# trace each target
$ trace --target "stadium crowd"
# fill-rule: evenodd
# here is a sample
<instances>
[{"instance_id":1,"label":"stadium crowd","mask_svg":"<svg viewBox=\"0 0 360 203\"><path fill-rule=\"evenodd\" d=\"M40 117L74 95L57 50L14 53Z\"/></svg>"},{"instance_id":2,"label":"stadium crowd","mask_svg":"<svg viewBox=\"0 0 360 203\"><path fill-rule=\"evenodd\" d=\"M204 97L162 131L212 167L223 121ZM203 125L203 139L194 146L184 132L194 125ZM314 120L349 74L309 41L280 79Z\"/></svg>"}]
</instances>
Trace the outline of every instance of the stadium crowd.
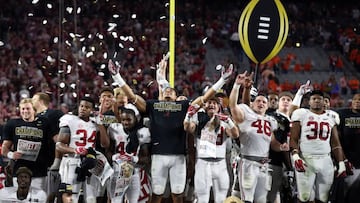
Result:
<instances>
[{"instance_id":1,"label":"stadium crowd","mask_svg":"<svg viewBox=\"0 0 360 203\"><path fill-rule=\"evenodd\" d=\"M286 85L278 80L289 71L311 71L311 61L303 62L303 66L296 68L296 56L289 55L283 59L277 57L259 68L262 80L258 87L259 95L253 87L253 75L243 70L251 71L253 67L240 67L239 62L226 58L220 75L205 76L206 64L206 50L204 44L209 43L216 49L227 47L231 34L237 31L239 16L246 3L229 1L184 1L177 4L176 47L176 79L174 88L169 87L166 77L168 42L168 1L61 1L54 3L33 0L24 2L10 1L2 4L0 20L0 95L0 118L2 149L1 172L6 171L6 178L1 177L0 192L17 193L17 198L23 201L51 201L66 202L64 192L76 202L106 202L106 198L122 202L124 197L130 202L147 202L152 195L152 202L162 202L163 196L176 202L190 201L209 202L209 198L222 203L229 194L246 202L263 202L318 201L325 202L330 198L346 198L350 203L359 184L359 159L356 144L360 144L358 138L348 137L349 132L357 134L360 105L359 80L348 76L340 82L333 76L325 78L323 84L301 84L298 80ZM296 41L305 46L321 45L324 49L340 51L357 69L360 65L359 39L357 23L360 13L357 6L327 3L284 1L290 21L290 30L286 46L295 46ZM274 183L281 180L276 187L268 183L268 172L275 171L277 165L271 159L280 161L280 179L272 178ZM313 163L318 159L331 169L320 174L328 176L327 182L321 183L313 169L322 170L322 166ZM335 68L342 69L340 59L330 55L329 72L336 74ZM346 106L339 96L352 94L352 106ZM330 187L341 182L346 186L344 194ZM316 144L313 140L326 141L315 151L310 148ZM261 134L263 140L250 140L255 133ZM304 131L316 133L303 141ZM305 129L303 122L310 122L313 128ZM309 186L305 188L298 185L306 179ZM304 118L307 112L316 118ZM255 126L258 131L244 130ZM294 70L285 67L293 63ZM290 128L290 120L297 124ZM326 125L321 120L330 120ZM287 185L281 184L284 177ZM340 110L332 111L329 106ZM271 94L276 97L272 103ZM314 177L307 180L304 176ZM169 174L168 187L166 178Z\"/></svg>"}]
</instances>

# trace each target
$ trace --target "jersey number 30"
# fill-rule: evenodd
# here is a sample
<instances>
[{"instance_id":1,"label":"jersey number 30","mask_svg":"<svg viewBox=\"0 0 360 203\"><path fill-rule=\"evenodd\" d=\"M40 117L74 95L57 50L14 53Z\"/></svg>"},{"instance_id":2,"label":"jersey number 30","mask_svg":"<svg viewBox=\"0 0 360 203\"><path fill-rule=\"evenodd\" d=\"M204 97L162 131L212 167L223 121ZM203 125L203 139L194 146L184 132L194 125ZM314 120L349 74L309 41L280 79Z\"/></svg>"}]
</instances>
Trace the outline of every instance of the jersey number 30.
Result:
<instances>
[{"instance_id":1,"label":"jersey number 30","mask_svg":"<svg viewBox=\"0 0 360 203\"><path fill-rule=\"evenodd\" d=\"M327 140L327 139L329 136L330 131L330 127L328 122L321 122L319 123L315 121L309 121L306 125L311 127L310 131L314 132L313 133L312 135L306 135L307 138L311 140L313 139L317 139L319 137L320 140Z\"/></svg>"}]
</instances>

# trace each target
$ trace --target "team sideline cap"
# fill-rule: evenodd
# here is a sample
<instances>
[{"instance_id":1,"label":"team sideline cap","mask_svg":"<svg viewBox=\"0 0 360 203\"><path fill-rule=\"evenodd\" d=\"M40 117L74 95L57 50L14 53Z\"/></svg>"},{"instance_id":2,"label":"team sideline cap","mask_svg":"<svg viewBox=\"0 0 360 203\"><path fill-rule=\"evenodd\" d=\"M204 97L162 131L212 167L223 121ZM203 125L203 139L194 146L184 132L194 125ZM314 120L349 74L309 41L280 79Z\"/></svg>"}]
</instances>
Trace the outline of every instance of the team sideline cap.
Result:
<instances>
[{"instance_id":1,"label":"team sideline cap","mask_svg":"<svg viewBox=\"0 0 360 203\"><path fill-rule=\"evenodd\" d=\"M63 193L74 194L78 194L76 193L71 190L73 189L72 185L64 183L60 183L58 191L60 192L58 193Z\"/></svg>"}]
</instances>

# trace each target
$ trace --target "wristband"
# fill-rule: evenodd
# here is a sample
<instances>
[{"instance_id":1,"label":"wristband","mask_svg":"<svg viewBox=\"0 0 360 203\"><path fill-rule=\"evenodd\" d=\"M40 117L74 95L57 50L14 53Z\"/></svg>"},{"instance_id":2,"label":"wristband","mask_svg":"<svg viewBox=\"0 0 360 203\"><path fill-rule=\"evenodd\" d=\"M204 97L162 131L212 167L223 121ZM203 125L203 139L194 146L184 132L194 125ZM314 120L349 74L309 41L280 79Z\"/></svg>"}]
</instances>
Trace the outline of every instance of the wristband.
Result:
<instances>
[{"instance_id":1,"label":"wristband","mask_svg":"<svg viewBox=\"0 0 360 203\"><path fill-rule=\"evenodd\" d=\"M7 153L7 157L10 159L14 159L14 152L10 151Z\"/></svg>"},{"instance_id":2,"label":"wristband","mask_svg":"<svg viewBox=\"0 0 360 203\"><path fill-rule=\"evenodd\" d=\"M216 92L222 88L225 83L225 80L221 77L212 87L213 91L214 89L215 91Z\"/></svg>"},{"instance_id":3,"label":"wristband","mask_svg":"<svg viewBox=\"0 0 360 203\"><path fill-rule=\"evenodd\" d=\"M239 90L241 86L242 85L240 85L236 83L234 83L233 88L235 90L239 91Z\"/></svg>"},{"instance_id":4,"label":"wristband","mask_svg":"<svg viewBox=\"0 0 360 203\"><path fill-rule=\"evenodd\" d=\"M119 73L115 75L112 75L112 77L115 83L116 83L120 86L118 87L123 87L126 83Z\"/></svg>"},{"instance_id":5,"label":"wristband","mask_svg":"<svg viewBox=\"0 0 360 203\"><path fill-rule=\"evenodd\" d=\"M229 118L228 121L229 119L228 124L229 128L231 129L235 127L235 125L233 121Z\"/></svg>"},{"instance_id":6,"label":"wristband","mask_svg":"<svg viewBox=\"0 0 360 203\"><path fill-rule=\"evenodd\" d=\"M296 153L292 155L293 160L295 161L301 159L298 154L299 153Z\"/></svg>"}]
</instances>

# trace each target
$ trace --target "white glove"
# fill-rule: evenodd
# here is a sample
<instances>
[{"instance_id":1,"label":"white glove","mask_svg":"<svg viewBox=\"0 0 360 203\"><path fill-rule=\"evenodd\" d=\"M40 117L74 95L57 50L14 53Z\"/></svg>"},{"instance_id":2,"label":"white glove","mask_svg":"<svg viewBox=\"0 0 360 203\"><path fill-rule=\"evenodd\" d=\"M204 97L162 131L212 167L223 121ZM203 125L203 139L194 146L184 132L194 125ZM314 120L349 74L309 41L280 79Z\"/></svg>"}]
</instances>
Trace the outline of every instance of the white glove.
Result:
<instances>
[{"instance_id":1,"label":"white glove","mask_svg":"<svg viewBox=\"0 0 360 203\"><path fill-rule=\"evenodd\" d=\"M115 65L111 59L110 59L108 63L108 69L111 74L114 81L114 82L118 84L120 88L121 87L124 86L126 83L122 77L121 76L119 72L120 66Z\"/></svg>"},{"instance_id":2,"label":"white glove","mask_svg":"<svg viewBox=\"0 0 360 203\"><path fill-rule=\"evenodd\" d=\"M293 105L300 107L301 102L303 95L307 93L308 92L312 91L313 87L310 84L310 80L307 80L306 84L301 85L298 90L292 102Z\"/></svg>"}]
</instances>

